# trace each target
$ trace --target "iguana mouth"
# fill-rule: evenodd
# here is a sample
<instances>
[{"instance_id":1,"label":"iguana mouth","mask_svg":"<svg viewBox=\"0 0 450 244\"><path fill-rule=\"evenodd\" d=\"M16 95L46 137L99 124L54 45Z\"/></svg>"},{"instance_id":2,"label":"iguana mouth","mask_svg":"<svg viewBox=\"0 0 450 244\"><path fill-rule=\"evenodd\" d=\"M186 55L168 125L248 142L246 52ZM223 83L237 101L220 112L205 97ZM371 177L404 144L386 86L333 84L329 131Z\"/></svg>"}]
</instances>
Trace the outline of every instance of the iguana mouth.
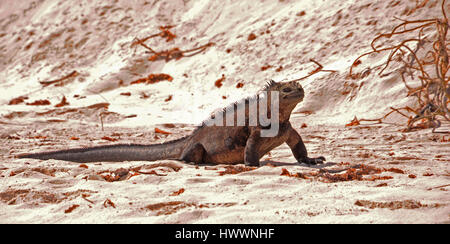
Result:
<instances>
[{"instance_id":1,"label":"iguana mouth","mask_svg":"<svg viewBox=\"0 0 450 244\"><path fill-rule=\"evenodd\" d=\"M295 99L293 98L298 99L300 98L303 99L304 95L305 94L296 93L298 94L292 94L283 96L283 99Z\"/></svg>"}]
</instances>

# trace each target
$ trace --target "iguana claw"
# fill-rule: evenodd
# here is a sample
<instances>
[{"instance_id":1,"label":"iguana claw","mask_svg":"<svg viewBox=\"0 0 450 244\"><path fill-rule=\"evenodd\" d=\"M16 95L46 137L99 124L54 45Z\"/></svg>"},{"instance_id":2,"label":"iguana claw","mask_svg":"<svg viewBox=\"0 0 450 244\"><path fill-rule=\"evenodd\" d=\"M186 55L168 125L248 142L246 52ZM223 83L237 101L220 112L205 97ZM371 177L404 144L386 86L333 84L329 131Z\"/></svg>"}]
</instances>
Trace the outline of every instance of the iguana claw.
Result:
<instances>
[{"instance_id":1,"label":"iguana claw","mask_svg":"<svg viewBox=\"0 0 450 244\"><path fill-rule=\"evenodd\" d=\"M299 163L304 163L310 165L322 164L325 160L326 161L325 157L321 156L316 158L311 158L307 157L302 159Z\"/></svg>"}]
</instances>

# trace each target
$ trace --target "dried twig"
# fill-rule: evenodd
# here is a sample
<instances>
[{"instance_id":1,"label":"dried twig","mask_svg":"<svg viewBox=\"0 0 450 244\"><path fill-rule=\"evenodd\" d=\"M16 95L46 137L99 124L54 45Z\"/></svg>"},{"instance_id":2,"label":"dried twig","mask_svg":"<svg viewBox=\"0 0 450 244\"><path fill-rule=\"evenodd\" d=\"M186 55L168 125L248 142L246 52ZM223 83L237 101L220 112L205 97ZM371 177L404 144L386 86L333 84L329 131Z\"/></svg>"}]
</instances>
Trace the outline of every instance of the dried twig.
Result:
<instances>
[{"instance_id":1,"label":"dried twig","mask_svg":"<svg viewBox=\"0 0 450 244\"><path fill-rule=\"evenodd\" d=\"M76 71L74 71L69 74L59 79L48 81L42 81L38 82L41 84L45 87L62 81L68 79L72 77L75 77L80 74Z\"/></svg>"},{"instance_id":2,"label":"dried twig","mask_svg":"<svg viewBox=\"0 0 450 244\"><path fill-rule=\"evenodd\" d=\"M133 47L137 45L140 45L146 49L147 49L150 54L154 54L149 59L149 61L166 60L166 62L175 59L177 60L183 57L189 57L193 56L202 52L215 43L210 42L206 44L199 47L186 50L182 50L177 47L171 49L158 52L149 47L145 42L150 39L159 36L165 38L167 42L172 40L177 36L168 30L175 26L161 26L160 28L161 32L156 34L151 35L143 39L135 38L131 46Z\"/></svg>"},{"instance_id":3,"label":"dried twig","mask_svg":"<svg viewBox=\"0 0 450 244\"><path fill-rule=\"evenodd\" d=\"M312 71L308 73L309 74L305 76L297 79L291 80L292 81L290 82L303 80L319 72L338 72L334 70L323 70L323 66L318 62L313 59L310 59L310 63L311 62L315 63L318 67Z\"/></svg>"},{"instance_id":4,"label":"dried twig","mask_svg":"<svg viewBox=\"0 0 450 244\"><path fill-rule=\"evenodd\" d=\"M175 26L161 26L158 28L162 31L161 32L149 36L140 40L137 38L135 38L135 39L131 46L141 45L146 41L152 38L159 36L163 38L166 38L167 43L168 42L172 40L176 37L176 35L172 33L169 29L173 28Z\"/></svg>"},{"instance_id":5,"label":"dried twig","mask_svg":"<svg viewBox=\"0 0 450 244\"><path fill-rule=\"evenodd\" d=\"M183 57L190 57L200 53L204 51L209 47L215 44L213 43L208 43L206 44L196 48L185 50L181 50L177 47L172 49L159 52L156 52L143 44L143 46L152 51L149 52L153 54L154 55L149 58L149 61L165 60L167 62L173 59L178 60Z\"/></svg>"}]
</instances>

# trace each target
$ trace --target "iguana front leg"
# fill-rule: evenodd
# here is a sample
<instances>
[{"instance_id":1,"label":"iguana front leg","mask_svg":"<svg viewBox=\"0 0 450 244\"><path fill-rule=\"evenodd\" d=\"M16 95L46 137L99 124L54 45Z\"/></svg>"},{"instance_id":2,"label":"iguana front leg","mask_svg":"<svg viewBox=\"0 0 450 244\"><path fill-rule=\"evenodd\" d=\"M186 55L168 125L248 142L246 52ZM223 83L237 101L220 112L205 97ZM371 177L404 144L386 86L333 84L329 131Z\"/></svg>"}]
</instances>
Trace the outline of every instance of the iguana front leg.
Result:
<instances>
[{"instance_id":1,"label":"iguana front leg","mask_svg":"<svg viewBox=\"0 0 450 244\"><path fill-rule=\"evenodd\" d=\"M244 157L244 162L246 166L259 166L259 160L258 143L261 138L260 135L260 131L258 130L252 130L249 137L247 140L245 148Z\"/></svg>"},{"instance_id":2,"label":"iguana front leg","mask_svg":"<svg viewBox=\"0 0 450 244\"><path fill-rule=\"evenodd\" d=\"M294 156L297 160L300 163L304 163L308 164L313 165L320 163L322 163L327 160L322 156L315 158L309 158L307 155L307 151L305 146L300 135L299 135L297 131L290 126L287 133L290 133L286 142L289 146L291 149Z\"/></svg>"}]
</instances>

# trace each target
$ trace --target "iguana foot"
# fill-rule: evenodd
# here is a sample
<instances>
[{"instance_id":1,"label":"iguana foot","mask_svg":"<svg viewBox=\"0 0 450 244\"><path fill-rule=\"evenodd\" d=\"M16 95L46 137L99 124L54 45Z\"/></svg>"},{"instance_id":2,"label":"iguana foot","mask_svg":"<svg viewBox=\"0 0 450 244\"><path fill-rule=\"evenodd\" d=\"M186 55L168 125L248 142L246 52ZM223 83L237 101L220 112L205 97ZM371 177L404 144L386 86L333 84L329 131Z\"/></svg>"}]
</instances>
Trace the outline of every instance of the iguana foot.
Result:
<instances>
[{"instance_id":1,"label":"iguana foot","mask_svg":"<svg viewBox=\"0 0 450 244\"><path fill-rule=\"evenodd\" d=\"M299 163L304 163L310 165L322 164L325 160L326 161L325 157L321 156L320 157L314 158L312 158L306 157L300 160L299 159Z\"/></svg>"}]
</instances>

